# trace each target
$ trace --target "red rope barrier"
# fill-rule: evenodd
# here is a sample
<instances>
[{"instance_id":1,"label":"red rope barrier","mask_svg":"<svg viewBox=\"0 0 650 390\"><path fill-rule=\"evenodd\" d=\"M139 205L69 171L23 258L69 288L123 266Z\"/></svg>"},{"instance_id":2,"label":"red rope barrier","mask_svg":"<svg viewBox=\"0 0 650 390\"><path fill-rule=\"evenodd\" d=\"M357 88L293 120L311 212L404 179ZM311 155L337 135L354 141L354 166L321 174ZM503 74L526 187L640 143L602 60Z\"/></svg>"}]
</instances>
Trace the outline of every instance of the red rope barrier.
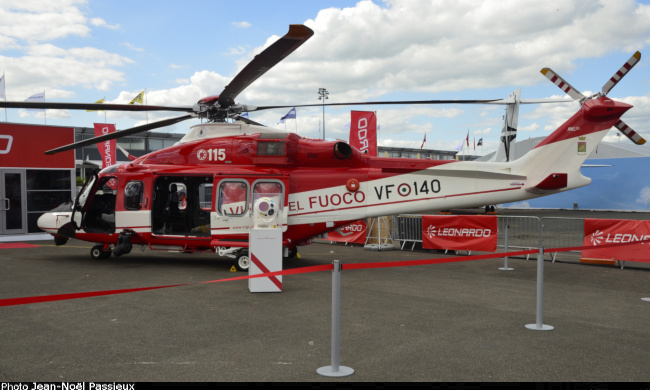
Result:
<instances>
[{"instance_id":1,"label":"red rope barrier","mask_svg":"<svg viewBox=\"0 0 650 390\"><path fill-rule=\"evenodd\" d=\"M190 285L232 281L263 277L269 277L317 272L329 270L333 270L333 264L323 264L325 265L312 266L252 275L186 284L182 284L115 290L39 296L31 297L0 299L0 307L46 302L128 293L142 291L167 288ZM479 255L432 259L364 263L342 264L342 270L400 267L409 266L437 264L468 261L482 260L486 259L518 256L538 253L539 249L533 249L522 251L484 254ZM543 249L545 253L573 251L593 248L590 246L573 247ZM597 246L603 248L639 244L650 242L650 239L632 242L607 244Z\"/></svg>"}]
</instances>

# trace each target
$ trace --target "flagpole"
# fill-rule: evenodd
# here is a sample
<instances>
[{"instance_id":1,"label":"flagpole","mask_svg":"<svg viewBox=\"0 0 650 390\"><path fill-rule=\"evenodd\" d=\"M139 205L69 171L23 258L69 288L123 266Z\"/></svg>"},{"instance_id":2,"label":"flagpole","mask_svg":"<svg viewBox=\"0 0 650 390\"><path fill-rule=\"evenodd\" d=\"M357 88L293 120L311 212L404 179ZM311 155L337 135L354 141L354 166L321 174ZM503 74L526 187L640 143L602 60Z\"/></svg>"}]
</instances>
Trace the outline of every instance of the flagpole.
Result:
<instances>
[{"instance_id":1,"label":"flagpole","mask_svg":"<svg viewBox=\"0 0 650 390\"><path fill-rule=\"evenodd\" d=\"M3 85L3 92L4 100L7 101L6 92L6 82L5 73L3 70L3 77L2 75ZM7 115L7 109L6 107L4 108L5 114L5 122L8 122Z\"/></svg>"},{"instance_id":2,"label":"flagpole","mask_svg":"<svg viewBox=\"0 0 650 390\"><path fill-rule=\"evenodd\" d=\"M145 105L147 105L147 100L146 91L146 87L144 91ZM148 125L148 111L145 111L146 115L146 120Z\"/></svg>"},{"instance_id":3,"label":"flagpole","mask_svg":"<svg viewBox=\"0 0 650 390\"><path fill-rule=\"evenodd\" d=\"M378 156L378 152L379 142L378 143L380 127L379 122L377 115L377 111L374 111L376 122L376 138L377 142L375 142L375 156Z\"/></svg>"},{"instance_id":4,"label":"flagpole","mask_svg":"<svg viewBox=\"0 0 650 390\"><path fill-rule=\"evenodd\" d=\"M44 123L46 126L46 109L44 109ZM45 102L45 89L44 91L44 95L43 93L44 100Z\"/></svg>"}]
</instances>

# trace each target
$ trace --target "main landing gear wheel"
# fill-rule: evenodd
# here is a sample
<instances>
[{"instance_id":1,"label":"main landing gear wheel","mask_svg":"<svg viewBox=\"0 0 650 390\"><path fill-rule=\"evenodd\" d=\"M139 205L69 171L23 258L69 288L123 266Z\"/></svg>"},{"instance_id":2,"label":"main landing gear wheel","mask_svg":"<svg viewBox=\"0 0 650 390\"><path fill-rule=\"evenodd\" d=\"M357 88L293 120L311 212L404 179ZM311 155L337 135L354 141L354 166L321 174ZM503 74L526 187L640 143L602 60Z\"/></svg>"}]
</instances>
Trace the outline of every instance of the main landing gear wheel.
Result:
<instances>
[{"instance_id":1,"label":"main landing gear wheel","mask_svg":"<svg viewBox=\"0 0 650 390\"><path fill-rule=\"evenodd\" d=\"M285 258L288 259L294 259L296 256L298 252L297 246L292 248L288 250L288 256Z\"/></svg>"},{"instance_id":2,"label":"main landing gear wheel","mask_svg":"<svg viewBox=\"0 0 650 390\"><path fill-rule=\"evenodd\" d=\"M97 260L101 259L105 259L111 256L111 252L109 251L104 251L104 246L102 245L97 245L91 248L90 254L91 258Z\"/></svg>"},{"instance_id":3,"label":"main landing gear wheel","mask_svg":"<svg viewBox=\"0 0 650 390\"><path fill-rule=\"evenodd\" d=\"M245 252L238 254L236 258L236 268L240 271L248 271L248 270L250 266L250 258L248 252Z\"/></svg>"}]
</instances>

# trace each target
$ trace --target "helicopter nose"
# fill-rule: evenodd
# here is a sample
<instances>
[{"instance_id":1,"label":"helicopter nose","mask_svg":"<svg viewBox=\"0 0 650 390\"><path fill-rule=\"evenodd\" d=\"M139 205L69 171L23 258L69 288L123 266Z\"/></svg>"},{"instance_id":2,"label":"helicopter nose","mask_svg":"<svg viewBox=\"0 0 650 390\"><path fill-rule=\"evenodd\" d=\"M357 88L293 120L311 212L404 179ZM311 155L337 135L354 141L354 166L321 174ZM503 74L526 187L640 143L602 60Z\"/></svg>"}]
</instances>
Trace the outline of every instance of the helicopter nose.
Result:
<instances>
[{"instance_id":1,"label":"helicopter nose","mask_svg":"<svg viewBox=\"0 0 650 390\"><path fill-rule=\"evenodd\" d=\"M56 227L55 226L56 220L54 217L53 213L45 213L39 217L37 221L37 226L42 230L49 233L52 233L56 231Z\"/></svg>"},{"instance_id":2,"label":"helicopter nose","mask_svg":"<svg viewBox=\"0 0 650 390\"><path fill-rule=\"evenodd\" d=\"M55 234L61 226L70 221L70 213L50 212L46 212L38 218L37 222L37 226L42 230L48 233Z\"/></svg>"}]
</instances>

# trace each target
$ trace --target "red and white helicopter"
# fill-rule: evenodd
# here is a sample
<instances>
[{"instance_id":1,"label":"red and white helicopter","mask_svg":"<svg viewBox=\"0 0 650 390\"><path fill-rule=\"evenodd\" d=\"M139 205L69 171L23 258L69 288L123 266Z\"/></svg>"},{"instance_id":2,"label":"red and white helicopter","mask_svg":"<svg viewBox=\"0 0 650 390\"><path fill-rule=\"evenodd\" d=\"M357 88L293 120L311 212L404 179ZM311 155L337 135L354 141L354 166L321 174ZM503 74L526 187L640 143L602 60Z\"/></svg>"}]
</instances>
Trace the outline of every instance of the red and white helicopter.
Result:
<instances>
[{"instance_id":1,"label":"red and white helicopter","mask_svg":"<svg viewBox=\"0 0 650 390\"><path fill-rule=\"evenodd\" d=\"M65 204L43 215L37 222L41 229L52 234L59 245L71 238L98 243L90 252L94 259L129 253L133 244L155 249L211 252L237 259L237 267L243 270L249 267L248 242L254 200L259 193L272 197L279 219L283 233L284 256L296 254L296 246L312 238L360 219L387 215L473 207L519 201L577 188L591 183L580 172L581 164L614 125L637 143L646 142L620 121L620 117L633 106L609 99L605 95L641 57L637 52L599 94L586 98L549 70L541 71L565 91L582 100L581 109L520 160L502 162L482 162L377 158L362 153L345 143L314 140L262 126L239 115L250 111L295 106L250 106L235 104L234 98L259 77L306 41L314 33L303 25L292 25L288 33L255 57L232 81L219 96L204 98L192 107L173 107L108 104L0 102L0 107L29 108L184 111L185 115L82 141L49 151L50 154L162 127L195 117L205 118L208 122L196 125L174 146L147 154L130 162L109 167L89 178L72 204ZM384 104L494 103L496 100L336 103L328 105Z\"/></svg>"}]
</instances>

